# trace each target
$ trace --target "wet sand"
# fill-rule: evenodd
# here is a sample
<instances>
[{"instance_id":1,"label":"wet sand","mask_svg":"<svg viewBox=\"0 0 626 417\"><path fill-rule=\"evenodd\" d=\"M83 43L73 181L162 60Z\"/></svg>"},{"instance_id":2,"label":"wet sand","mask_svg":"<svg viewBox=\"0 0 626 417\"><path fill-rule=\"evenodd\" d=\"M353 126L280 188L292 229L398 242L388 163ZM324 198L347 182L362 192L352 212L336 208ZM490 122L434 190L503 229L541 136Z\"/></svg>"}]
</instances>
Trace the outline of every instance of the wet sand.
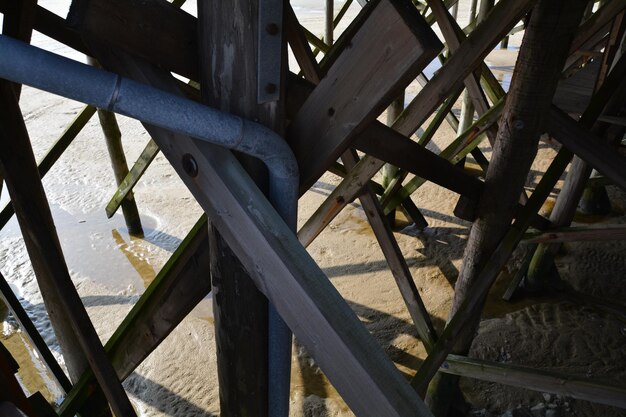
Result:
<instances>
[{"instance_id":1,"label":"wet sand","mask_svg":"<svg viewBox=\"0 0 626 417\"><path fill-rule=\"evenodd\" d=\"M144 239L129 237L120 214L107 221L103 209L116 188L102 135L94 117L43 181L71 274L103 342L107 340L202 212L164 157L158 156L134 191L146 234ZM494 289L471 355L478 357L626 382L626 332L624 322L588 306L583 308L555 295L506 303L499 299L507 279L503 276ZM308 250L407 378L413 373L425 355L394 281L358 202L348 205ZM205 300L124 383L141 416L211 416L219 414L216 362L210 300ZM452 216L457 196L434 184L426 184L413 197L430 224L423 232L409 225L395 235L438 331L444 327L470 224ZM565 251L558 261L561 274L576 289L624 303L624 246L618 243L565 245ZM0 234L0 267L55 354L61 359L15 219ZM295 345L292 365L293 377L291 403L291 416L348 416L352 414L306 352ZM41 156L83 105L25 87L21 104L37 157ZM61 394L11 319L3 325L2 339L21 364L20 377L28 391L41 390L50 401L59 403ZM528 408L541 402L550 403L542 394L467 380L463 385L467 397L477 407L498 415L522 405ZM328 173L300 200L299 225L309 217L340 180ZM133 163L149 139L139 123L119 116L127 158ZM626 415L619 411L552 396L551 402L562 416ZM521 35L515 36L508 51L497 50L486 59L506 85L510 80ZM292 2L304 25L315 33L323 33L323 6L321 1L303 0ZM534 185L556 152L543 142L527 185ZM599 221L613 223L626 221L623 193L610 186L610 193L617 203L612 214ZM32 43L80 60L85 58L38 34ZM437 152L454 138L454 131L444 125L428 148ZM43 0L39 3L61 15L67 10L67 1ZM407 97L415 96L420 89L413 83L407 90ZM352 5L346 19L358 12L358 6ZM467 5L461 5L460 16L467 15ZM2 205L7 199L6 188L1 197ZM520 259L523 251L519 250L514 261ZM194 13L192 4L186 10Z\"/></svg>"}]
</instances>

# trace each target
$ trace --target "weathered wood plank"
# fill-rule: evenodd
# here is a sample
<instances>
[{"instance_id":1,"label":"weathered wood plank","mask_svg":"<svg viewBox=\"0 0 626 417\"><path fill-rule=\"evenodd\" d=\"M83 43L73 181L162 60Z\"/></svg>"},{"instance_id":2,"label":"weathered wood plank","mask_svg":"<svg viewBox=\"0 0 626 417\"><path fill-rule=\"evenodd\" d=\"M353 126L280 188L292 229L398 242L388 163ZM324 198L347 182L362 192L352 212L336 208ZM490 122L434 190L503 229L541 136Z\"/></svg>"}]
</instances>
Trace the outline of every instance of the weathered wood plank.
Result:
<instances>
[{"instance_id":1,"label":"weathered wood plank","mask_svg":"<svg viewBox=\"0 0 626 417\"><path fill-rule=\"evenodd\" d=\"M419 336L427 350L431 349L436 340L436 332L433 326L428 312L420 296L405 259L389 225L385 220L382 209L372 189L366 184L364 193L359 197L361 204L383 253L416 328ZM359 160L355 151L349 150L341 157L347 169L352 169Z\"/></svg>"},{"instance_id":2,"label":"weathered wood plank","mask_svg":"<svg viewBox=\"0 0 626 417\"><path fill-rule=\"evenodd\" d=\"M597 170L619 187L626 190L626 158L617 152L612 146L578 124L573 119L556 108L554 106L550 112L550 117L547 128L548 132L557 140L591 166ZM623 87L626 88L626 82Z\"/></svg>"},{"instance_id":3,"label":"weathered wood plank","mask_svg":"<svg viewBox=\"0 0 626 417\"><path fill-rule=\"evenodd\" d=\"M611 225L602 227L569 227L552 229L548 231L528 233L524 236L522 243L530 244L535 243L551 243L577 241L595 241L618 240L626 239L626 226L618 225Z\"/></svg>"},{"instance_id":4,"label":"weathered wood plank","mask_svg":"<svg viewBox=\"0 0 626 417\"><path fill-rule=\"evenodd\" d=\"M10 85L6 82L0 82L0 98L3 110L0 114L0 155L7 184L31 261L59 342L63 348L70 372L76 379L86 367L85 359L96 375L100 385L116 414L122 416L131 416L136 415L110 363L70 277L61 249L45 194L41 182L28 136L16 98Z\"/></svg>"},{"instance_id":5,"label":"weathered wood plank","mask_svg":"<svg viewBox=\"0 0 626 417\"><path fill-rule=\"evenodd\" d=\"M8 7L4 12L2 34L12 37L25 42L30 43L35 17L37 5L37 0L24 0L20 1L15 1L8 3ZM21 94L21 84L13 84L18 102Z\"/></svg>"},{"instance_id":6,"label":"weathered wood plank","mask_svg":"<svg viewBox=\"0 0 626 417\"><path fill-rule=\"evenodd\" d=\"M273 307L257 289L244 268L213 224L210 235L212 251L211 270L214 296L214 310L220 391L220 408L224 414L244 417L248 415L286 417L289 413L290 372L292 338L290 332ZM275 9L271 20L264 18L265 2L258 0L237 0L225 2L207 0L200 3L198 40L201 68L200 77L203 103L258 122L283 135L285 121L283 80L287 71L285 48L279 48L272 57L262 58L264 39L263 33L267 33L281 45L285 25L282 13ZM240 156L239 160L261 190L267 191L267 177L264 166L254 158ZM265 91L269 86L277 91L276 101L259 104L256 93L259 87ZM273 85L258 85L262 82L261 73L271 67L273 60L279 80ZM264 20L268 26L257 27Z\"/></svg>"},{"instance_id":7,"label":"weathered wood plank","mask_svg":"<svg viewBox=\"0 0 626 417\"><path fill-rule=\"evenodd\" d=\"M581 377L516 365L481 360L450 354L439 370L445 373L513 386L541 392L551 393L564 396L622 408L626 408L626 391L623 387L593 380L586 377Z\"/></svg>"},{"instance_id":8,"label":"weathered wood plank","mask_svg":"<svg viewBox=\"0 0 626 417\"><path fill-rule=\"evenodd\" d=\"M97 113L101 128L104 136L112 167L115 180L118 188L129 172L127 162L122 143L122 137L117 120L114 114L105 110L98 109ZM125 222L130 235L143 237L143 229L133 192L129 191L121 202L121 205ZM91 61L91 65L96 65L97 61Z\"/></svg>"},{"instance_id":9,"label":"weathered wood plank","mask_svg":"<svg viewBox=\"0 0 626 417\"><path fill-rule=\"evenodd\" d=\"M199 72L197 33L197 19L165 0L90 0L86 2L73 2L68 17L69 25L92 39L104 40L109 45L139 56L150 62L191 79L198 80Z\"/></svg>"},{"instance_id":10,"label":"weathered wood plank","mask_svg":"<svg viewBox=\"0 0 626 417\"><path fill-rule=\"evenodd\" d=\"M136 185L158 153L159 149L155 142L151 138L148 143L131 169L120 183L110 202L106 206L105 211L108 218L112 217L120 206L126 197Z\"/></svg>"},{"instance_id":11,"label":"weathered wood plank","mask_svg":"<svg viewBox=\"0 0 626 417\"><path fill-rule=\"evenodd\" d=\"M288 136L301 171L301 190L307 190L346 149L356 134L386 108L397 95L436 55L441 49L441 44L432 31L410 3L399 0L382 0L367 6L373 7L368 18L350 40L350 47L343 50L294 118L288 130Z\"/></svg>"},{"instance_id":12,"label":"weathered wood plank","mask_svg":"<svg viewBox=\"0 0 626 417\"><path fill-rule=\"evenodd\" d=\"M412 140L379 122L373 122L356 138L353 145L358 149L378 159L385 161L460 194L476 199L482 191L483 187L482 182L468 174L445 159L428 150Z\"/></svg>"}]
</instances>

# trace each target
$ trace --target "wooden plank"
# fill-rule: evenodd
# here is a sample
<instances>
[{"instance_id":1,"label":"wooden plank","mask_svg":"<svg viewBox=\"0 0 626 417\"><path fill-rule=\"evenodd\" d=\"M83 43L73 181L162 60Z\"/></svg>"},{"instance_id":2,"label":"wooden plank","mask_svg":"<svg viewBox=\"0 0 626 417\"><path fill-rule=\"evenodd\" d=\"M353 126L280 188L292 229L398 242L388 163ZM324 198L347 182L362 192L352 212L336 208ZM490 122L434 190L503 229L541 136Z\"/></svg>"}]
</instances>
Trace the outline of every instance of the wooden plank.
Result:
<instances>
[{"instance_id":1,"label":"wooden plank","mask_svg":"<svg viewBox=\"0 0 626 417\"><path fill-rule=\"evenodd\" d=\"M361 159L347 175L341 183L331 193L317 210L301 228L298 232L298 239L304 247L308 246L347 204L353 201L368 183L369 179L375 175L380 169L384 163L381 161L371 157Z\"/></svg>"},{"instance_id":2,"label":"wooden plank","mask_svg":"<svg viewBox=\"0 0 626 417\"><path fill-rule=\"evenodd\" d=\"M571 55L584 48L587 41L597 33L606 30L604 34L608 34L609 25L612 20L616 16L626 8L626 1L621 0L606 2L594 13L592 17L587 20L580 26L574 39L573 40L569 50Z\"/></svg>"},{"instance_id":3,"label":"wooden plank","mask_svg":"<svg viewBox=\"0 0 626 417\"><path fill-rule=\"evenodd\" d=\"M484 58L515 24L520 21L522 17L530 8L534 4L534 0L504 0L497 3L486 20L471 33L468 38L433 77L408 106L394 125L394 129L407 136L415 132L424 122L427 118L451 92L459 88L462 84L464 79L483 62Z\"/></svg>"},{"instance_id":4,"label":"wooden plank","mask_svg":"<svg viewBox=\"0 0 626 417\"><path fill-rule=\"evenodd\" d=\"M34 29L39 32L73 49L83 53L89 55L88 49L84 44L77 33L67 25L65 20L44 8L40 6L36 6L35 12ZM12 0L0 0L0 13L6 14L15 2Z\"/></svg>"},{"instance_id":5,"label":"wooden plank","mask_svg":"<svg viewBox=\"0 0 626 417\"><path fill-rule=\"evenodd\" d=\"M128 194L136 185L158 153L159 149L154 140L150 139L148 143L131 169L121 182L113 196L105 209L108 218L112 217L120 206Z\"/></svg>"},{"instance_id":6,"label":"wooden plank","mask_svg":"<svg viewBox=\"0 0 626 417\"><path fill-rule=\"evenodd\" d=\"M398 287L419 335L428 352L436 342L436 332L433 326L428 312L420 296L405 259L389 225L385 220L382 209L372 189L366 184L365 191L359 198L366 215ZM358 162L358 157L355 151L348 151L341 157L347 169L352 169Z\"/></svg>"},{"instance_id":7,"label":"wooden plank","mask_svg":"<svg viewBox=\"0 0 626 417\"><path fill-rule=\"evenodd\" d=\"M70 375L79 375L85 367L85 358L96 375L99 383L116 415L132 417L135 413L110 363L70 277L61 249L45 194L41 182L28 136L19 107L10 85L5 82L0 82L0 98L3 110L0 114L0 154L7 183L30 258L50 316L70 370ZM79 346L82 351L82 355L76 350Z\"/></svg>"},{"instance_id":8,"label":"wooden plank","mask_svg":"<svg viewBox=\"0 0 626 417\"><path fill-rule=\"evenodd\" d=\"M42 159L37 168L41 178L43 178L72 142L95 113L96 109L91 106L85 106L69 125L65 129L61 135ZM14 213L12 204L9 201L0 212L0 229L2 229L10 219Z\"/></svg>"},{"instance_id":9,"label":"wooden plank","mask_svg":"<svg viewBox=\"0 0 626 417\"><path fill-rule=\"evenodd\" d=\"M581 377L506 363L501 363L471 358L455 355L449 355L445 362L441 365L440 371L445 373L518 387L540 392L550 393L606 405L622 408L626 408L626 389L622 386L596 381L585 376Z\"/></svg>"},{"instance_id":10,"label":"wooden plank","mask_svg":"<svg viewBox=\"0 0 626 417\"><path fill-rule=\"evenodd\" d=\"M612 146L578 124L573 119L556 108L551 110L547 129L551 136L560 142L567 148L585 161L619 187L626 190L626 158L617 152ZM626 82L622 87L626 89Z\"/></svg>"},{"instance_id":11,"label":"wooden plank","mask_svg":"<svg viewBox=\"0 0 626 417\"><path fill-rule=\"evenodd\" d=\"M165 0L90 0L86 2L73 2L68 17L68 24L93 40L100 40L108 45L134 54L148 61L193 80L198 80L199 72L197 33L197 19Z\"/></svg>"},{"instance_id":12,"label":"wooden plank","mask_svg":"<svg viewBox=\"0 0 626 417\"><path fill-rule=\"evenodd\" d=\"M455 166L445 159L439 156L403 135L377 121L370 124L355 140L354 147L378 159L385 161L455 192L476 199L483 189L482 182Z\"/></svg>"},{"instance_id":13,"label":"wooden plank","mask_svg":"<svg viewBox=\"0 0 626 417\"><path fill-rule=\"evenodd\" d=\"M441 50L441 44L410 2L399 0L381 0L372 3L370 15L350 40L350 47L342 51L292 121L288 131L288 137L301 170L301 191L307 190L346 149L356 134L386 108L399 93Z\"/></svg>"},{"instance_id":14,"label":"wooden plank","mask_svg":"<svg viewBox=\"0 0 626 417\"><path fill-rule=\"evenodd\" d=\"M319 83L321 76L314 54L309 47L302 27L299 22L291 5L292 4L288 4L285 11L286 27L286 36L289 43L300 68L306 79L315 84Z\"/></svg>"},{"instance_id":15,"label":"wooden plank","mask_svg":"<svg viewBox=\"0 0 626 417\"><path fill-rule=\"evenodd\" d=\"M206 216L202 216L178 247L107 342L105 348L120 379L125 380L141 363L174 329L211 290L209 263L210 257ZM84 373L73 389L64 400L59 409L59 416L64 417L73 417L90 395L93 382L93 373Z\"/></svg>"},{"instance_id":16,"label":"wooden plank","mask_svg":"<svg viewBox=\"0 0 626 417\"><path fill-rule=\"evenodd\" d=\"M274 304L300 342L314 358L347 403L357 415L378 415L403 417L431 415L423 403L407 385L398 371L311 258L233 157L230 152L193 139L148 126L148 130L185 183L215 223L231 248L235 251L257 285ZM140 82L157 84L160 89L175 91L176 85L171 77L157 70L119 56L115 59L116 65L125 66ZM198 174L194 179L185 173L181 163L183 155L188 153L194 157L199 167Z\"/></svg>"},{"instance_id":17,"label":"wooden plank","mask_svg":"<svg viewBox=\"0 0 626 417\"><path fill-rule=\"evenodd\" d=\"M601 227L569 227L553 229L543 232L526 233L521 243L527 244L538 243L551 243L577 241L596 241L619 240L626 239L626 226L618 225L610 225Z\"/></svg>"},{"instance_id":18,"label":"wooden plank","mask_svg":"<svg viewBox=\"0 0 626 417\"><path fill-rule=\"evenodd\" d=\"M6 35L25 42L30 43L34 23L37 4L37 0L23 0L18 2L16 1L10 2L7 8L4 12L2 34ZM17 99L19 100L21 92L21 85L13 83Z\"/></svg>"},{"instance_id":19,"label":"wooden plank","mask_svg":"<svg viewBox=\"0 0 626 417\"><path fill-rule=\"evenodd\" d=\"M373 121L360 133L353 140L354 147L370 155L372 167L367 170L375 174L385 163L389 162L412 173L458 193L474 198L482 191L482 183L444 159L410 139L378 121ZM297 80L290 76L289 81L289 97L288 108L293 106L297 108L308 92L312 91L312 86L304 80ZM483 128L482 132L489 126L482 120ZM494 115L490 112L490 121L496 120ZM356 196L350 193L351 197L347 201L352 201ZM374 165L378 165L378 169L374 169ZM455 142L457 147L461 145Z\"/></svg>"},{"instance_id":20,"label":"wooden plank","mask_svg":"<svg viewBox=\"0 0 626 417\"><path fill-rule=\"evenodd\" d=\"M71 383L63 371L40 334L32 322L8 283L3 275L0 272L0 296L4 302L10 309L14 317L45 363L48 367L54 377L65 392L69 392L72 387Z\"/></svg>"}]
</instances>

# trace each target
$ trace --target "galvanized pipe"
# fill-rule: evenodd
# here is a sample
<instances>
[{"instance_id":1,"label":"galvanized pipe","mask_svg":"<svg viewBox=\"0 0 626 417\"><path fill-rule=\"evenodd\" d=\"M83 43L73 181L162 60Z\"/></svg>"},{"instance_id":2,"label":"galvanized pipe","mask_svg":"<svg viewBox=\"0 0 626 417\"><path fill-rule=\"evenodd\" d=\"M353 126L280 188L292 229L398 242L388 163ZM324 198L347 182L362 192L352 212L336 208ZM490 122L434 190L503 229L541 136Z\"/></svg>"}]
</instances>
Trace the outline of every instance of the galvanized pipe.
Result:
<instances>
[{"instance_id":1,"label":"galvanized pipe","mask_svg":"<svg viewBox=\"0 0 626 417\"><path fill-rule=\"evenodd\" d=\"M77 62L0 34L0 77L85 103L204 141L253 156L264 162L269 172L269 201L292 231L296 231L299 176L297 163L291 150L282 137L266 127L234 115L220 111L100 69ZM269 338L270 370L269 394L274 410L284 408L281 404L288 406L291 348L291 332L274 308L270 306Z\"/></svg>"}]
</instances>

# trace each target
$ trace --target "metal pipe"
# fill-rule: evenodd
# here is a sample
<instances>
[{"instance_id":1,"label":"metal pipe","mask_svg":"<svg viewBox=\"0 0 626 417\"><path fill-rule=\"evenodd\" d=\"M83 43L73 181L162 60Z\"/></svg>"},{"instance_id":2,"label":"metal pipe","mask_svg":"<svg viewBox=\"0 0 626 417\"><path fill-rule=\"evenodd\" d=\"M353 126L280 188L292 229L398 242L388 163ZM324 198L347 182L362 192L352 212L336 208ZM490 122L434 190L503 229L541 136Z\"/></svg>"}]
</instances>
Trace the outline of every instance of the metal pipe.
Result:
<instances>
[{"instance_id":1,"label":"metal pipe","mask_svg":"<svg viewBox=\"0 0 626 417\"><path fill-rule=\"evenodd\" d=\"M292 231L296 231L299 176L297 163L291 150L282 137L266 127L234 115L220 111L100 69L95 68L43 50L0 34L0 77L117 113L188 136L253 156L263 161L268 168L270 185L269 201ZM274 308L270 306L269 340L270 348L270 411L288 408L291 348L291 332Z\"/></svg>"}]
</instances>

